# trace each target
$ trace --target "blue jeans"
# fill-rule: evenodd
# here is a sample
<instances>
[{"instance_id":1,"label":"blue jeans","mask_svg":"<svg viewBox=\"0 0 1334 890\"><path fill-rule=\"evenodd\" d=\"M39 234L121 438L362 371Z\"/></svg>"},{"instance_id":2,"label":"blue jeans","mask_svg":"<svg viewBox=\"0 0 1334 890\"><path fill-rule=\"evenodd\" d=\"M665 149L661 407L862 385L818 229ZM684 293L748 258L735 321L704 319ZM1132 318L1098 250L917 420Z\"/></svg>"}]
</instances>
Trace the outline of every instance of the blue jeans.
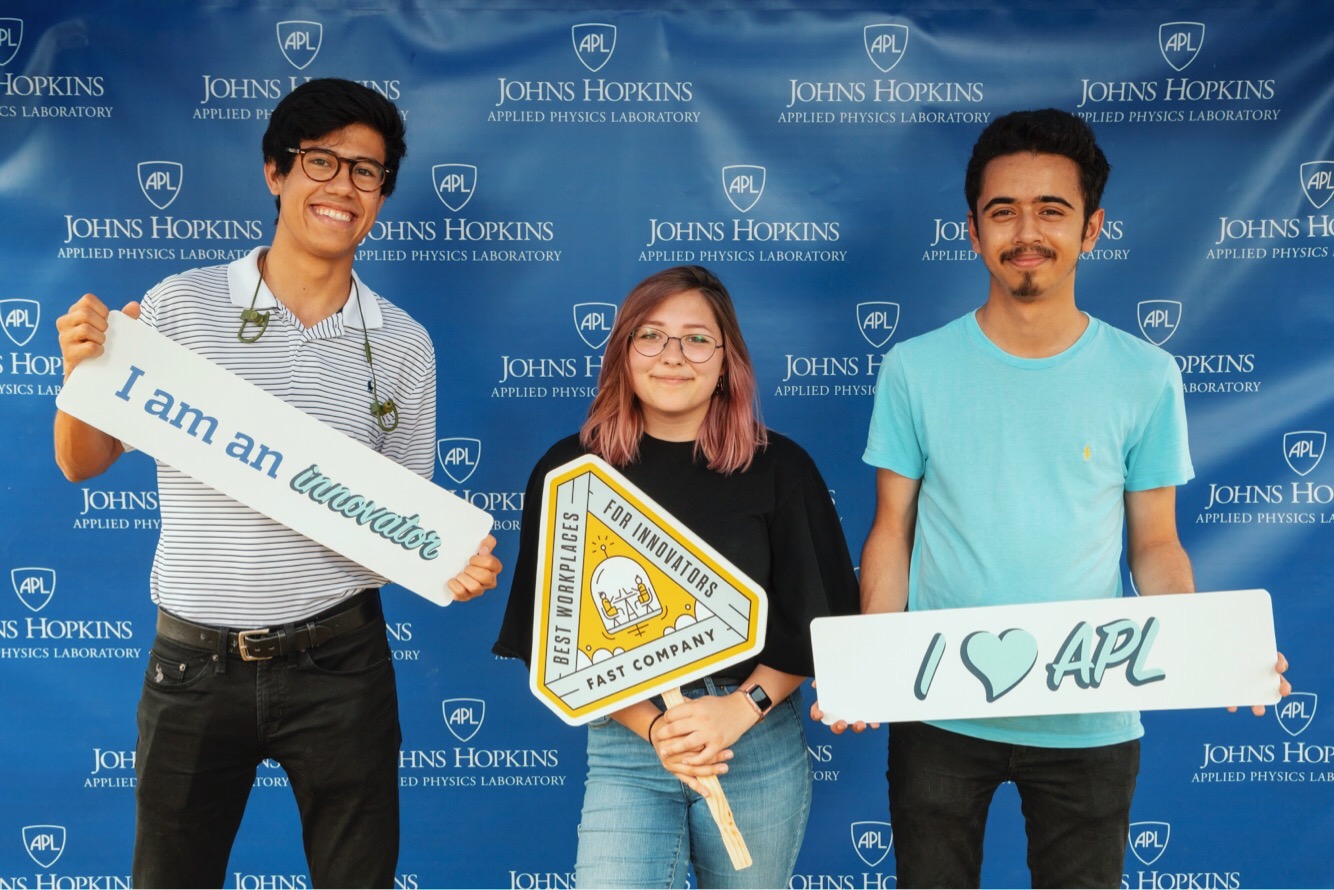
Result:
<instances>
[{"instance_id":1,"label":"blue jeans","mask_svg":"<svg viewBox=\"0 0 1334 890\"><path fill-rule=\"evenodd\" d=\"M740 872L734 869L705 800L665 770L650 744L609 717L591 722L588 731L588 775L579 831L575 884L580 888L685 888L688 862L693 864L698 887L787 887L804 835L810 807L813 778L801 724L798 692L779 704L733 746L734 757L720 781L754 864ZM687 698L730 693L736 687L705 680L702 688L684 691Z\"/></svg>"},{"instance_id":2,"label":"blue jeans","mask_svg":"<svg viewBox=\"0 0 1334 890\"><path fill-rule=\"evenodd\" d=\"M397 762L400 738L394 670L382 618L293 656L251 663L155 638L138 709L136 817L133 881L136 887L222 887L228 859L260 761L270 757L285 768L300 811L305 851L314 887L392 887L397 863L399 830Z\"/></svg>"},{"instance_id":3,"label":"blue jeans","mask_svg":"<svg viewBox=\"0 0 1334 890\"><path fill-rule=\"evenodd\" d=\"M997 743L967 736L919 723L897 723L890 726L888 781L898 887L979 887L984 833L991 798L1001 782L1013 781L1020 796L1028 840L1028 861L1033 887L1121 887L1131 803L1139 767L1139 740L1093 748L1044 748Z\"/></svg>"}]
</instances>

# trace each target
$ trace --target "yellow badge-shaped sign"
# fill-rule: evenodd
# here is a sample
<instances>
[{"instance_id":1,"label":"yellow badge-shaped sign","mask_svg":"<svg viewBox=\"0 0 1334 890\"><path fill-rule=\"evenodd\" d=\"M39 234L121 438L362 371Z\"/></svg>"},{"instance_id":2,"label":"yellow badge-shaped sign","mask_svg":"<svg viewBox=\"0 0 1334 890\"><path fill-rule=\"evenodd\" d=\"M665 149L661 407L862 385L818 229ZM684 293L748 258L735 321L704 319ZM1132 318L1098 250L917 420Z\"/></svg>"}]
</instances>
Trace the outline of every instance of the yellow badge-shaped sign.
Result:
<instances>
[{"instance_id":1,"label":"yellow badge-shaped sign","mask_svg":"<svg viewBox=\"0 0 1334 890\"><path fill-rule=\"evenodd\" d=\"M768 600L760 587L601 459L589 454L549 472L544 487L530 685L535 695L569 724L578 725L739 662L762 648Z\"/></svg>"}]
</instances>

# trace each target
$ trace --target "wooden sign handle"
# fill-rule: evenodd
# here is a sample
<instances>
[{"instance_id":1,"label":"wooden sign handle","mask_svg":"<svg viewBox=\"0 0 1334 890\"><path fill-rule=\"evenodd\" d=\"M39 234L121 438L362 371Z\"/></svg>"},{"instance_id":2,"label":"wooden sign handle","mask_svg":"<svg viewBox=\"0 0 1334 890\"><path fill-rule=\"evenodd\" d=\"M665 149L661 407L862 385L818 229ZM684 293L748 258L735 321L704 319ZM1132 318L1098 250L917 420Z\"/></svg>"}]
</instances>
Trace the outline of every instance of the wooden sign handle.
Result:
<instances>
[{"instance_id":1,"label":"wooden sign handle","mask_svg":"<svg viewBox=\"0 0 1334 890\"><path fill-rule=\"evenodd\" d=\"M734 817L717 776L710 776L698 779L710 792L706 800L711 813L720 830L723 841L735 870L741 870L750 866L753 861L740 831L736 824ZM668 708L684 703L680 689L670 689L661 694L664 701Z\"/></svg>"}]
</instances>

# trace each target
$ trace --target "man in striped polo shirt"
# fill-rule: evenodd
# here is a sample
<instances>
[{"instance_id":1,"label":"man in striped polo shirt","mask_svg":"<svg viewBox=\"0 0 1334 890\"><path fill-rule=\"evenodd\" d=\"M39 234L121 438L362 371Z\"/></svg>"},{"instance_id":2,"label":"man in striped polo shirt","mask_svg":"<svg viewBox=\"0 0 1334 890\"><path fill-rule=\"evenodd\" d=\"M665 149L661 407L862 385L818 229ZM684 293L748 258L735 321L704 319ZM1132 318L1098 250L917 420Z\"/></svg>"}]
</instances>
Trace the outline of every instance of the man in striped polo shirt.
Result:
<instances>
[{"instance_id":1,"label":"man in striped polo shirt","mask_svg":"<svg viewBox=\"0 0 1334 890\"><path fill-rule=\"evenodd\" d=\"M136 826L133 874L135 887L220 887L259 761L270 758L285 767L300 810L307 859L315 886L392 887L399 847L397 752L401 741L393 666L374 573L165 465L158 464L161 533L149 582L160 617L138 711ZM393 188L405 149L403 120L391 101L349 80L317 79L296 88L276 106L263 139L264 176L279 208L272 244L228 265L196 269L168 278L124 312L428 479L434 470L436 374L433 344L421 324L367 287L352 269L355 252ZM56 460L69 480L81 481L106 471L126 449L122 442L59 411L55 423ZM109 308L87 293L57 323L66 372L103 350ZM456 599L468 600L494 587L500 567L488 535L463 573L446 582Z\"/></svg>"}]
</instances>

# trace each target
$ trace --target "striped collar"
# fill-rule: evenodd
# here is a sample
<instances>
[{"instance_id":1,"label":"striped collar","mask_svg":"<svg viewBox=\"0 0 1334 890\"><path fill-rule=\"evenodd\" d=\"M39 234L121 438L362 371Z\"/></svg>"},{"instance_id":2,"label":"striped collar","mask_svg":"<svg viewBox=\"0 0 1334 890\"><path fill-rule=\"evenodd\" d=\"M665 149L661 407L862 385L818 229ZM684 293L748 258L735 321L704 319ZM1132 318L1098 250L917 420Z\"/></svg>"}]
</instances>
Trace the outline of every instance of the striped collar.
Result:
<instances>
[{"instance_id":1,"label":"striped collar","mask_svg":"<svg viewBox=\"0 0 1334 890\"><path fill-rule=\"evenodd\" d=\"M256 309L270 309L278 306L278 301L265 284L260 281L258 260L269 248L260 246L251 251L248 255L229 264L227 274L230 301L239 309L249 308L253 296ZM373 330L383 327L383 319L376 294L365 284L353 269L352 275L357 287L350 287L347 301L341 311L343 326L359 329L363 328L362 319L364 311L365 328ZM255 297L257 284L259 284L258 295Z\"/></svg>"}]
</instances>

